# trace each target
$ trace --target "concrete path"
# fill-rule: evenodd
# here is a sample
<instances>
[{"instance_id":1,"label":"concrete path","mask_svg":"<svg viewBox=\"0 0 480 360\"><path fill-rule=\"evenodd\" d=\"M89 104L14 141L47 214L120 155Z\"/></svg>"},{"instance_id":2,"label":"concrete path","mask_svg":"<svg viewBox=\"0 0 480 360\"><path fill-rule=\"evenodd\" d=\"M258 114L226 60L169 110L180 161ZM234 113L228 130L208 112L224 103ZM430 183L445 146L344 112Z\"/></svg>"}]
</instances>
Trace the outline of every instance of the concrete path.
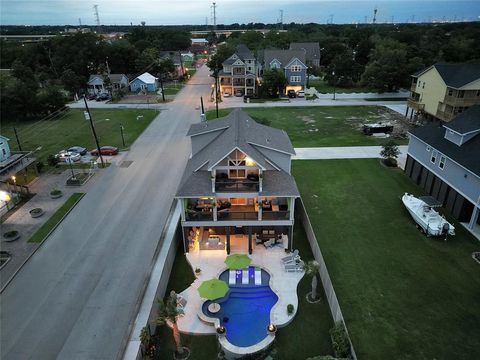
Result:
<instances>
[{"instance_id":1,"label":"concrete path","mask_svg":"<svg viewBox=\"0 0 480 360\"><path fill-rule=\"evenodd\" d=\"M291 158L294 160L303 160L326 159L348 159L371 158L380 158L381 146L359 146L357 147L328 147L306 148L295 148L296 155ZM404 169L408 147L407 145L398 146L400 154L397 160L400 168Z\"/></svg>"},{"instance_id":2,"label":"concrete path","mask_svg":"<svg viewBox=\"0 0 480 360\"><path fill-rule=\"evenodd\" d=\"M193 79L201 79L205 86L186 86L177 96L175 101L168 104L132 146L125 160L133 161L127 168L115 163L106 169L93 187L5 289L1 296L1 339L2 359L116 359L122 356L140 303L154 263L153 257L177 187L190 153L189 139L185 135L190 124L199 121L199 95L208 96L210 89L208 71L204 66L198 70Z\"/></svg>"}]
</instances>

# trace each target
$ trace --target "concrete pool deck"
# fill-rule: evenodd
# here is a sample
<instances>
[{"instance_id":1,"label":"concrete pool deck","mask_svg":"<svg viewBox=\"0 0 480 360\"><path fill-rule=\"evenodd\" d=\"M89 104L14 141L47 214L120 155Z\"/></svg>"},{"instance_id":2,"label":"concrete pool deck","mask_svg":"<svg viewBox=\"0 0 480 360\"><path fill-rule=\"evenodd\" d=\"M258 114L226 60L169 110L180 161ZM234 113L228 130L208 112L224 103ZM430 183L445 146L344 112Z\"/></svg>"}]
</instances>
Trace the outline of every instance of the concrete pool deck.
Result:
<instances>
[{"instance_id":1,"label":"concrete pool deck","mask_svg":"<svg viewBox=\"0 0 480 360\"><path fill-rule=\"evenodd\" d=\"M278 297L277 303L273 306L270 316L271 322L279 327L287 325L295 316L298 306L297 286L305 272L286 272L282 263L281 259L287 255L282 247L276 247L267 249L261 244L254 247L253 252L250 256L252 260L251 266L257 266L266 270L270 275L270 287ZM179 294L187 300L186 306L184 307L185 315L178 318L177 323L180 332L195 335L208 335L216 333L215 327L200 320L198 314L204 301L198 294L198 288L203 281L218 277L226 268L224 261L227 255L225 250L204 250L200 251L198 247L186 254L187 258L193 269L200 268L201 272L195 281L187 289ZM247 249L239 246L231 246L231 253L248 253ZM287 305L291 303L294 307L294 314L290 315L287 314ZM242 241L243 245L247 243Z\"/></svg>"}]
</instances>

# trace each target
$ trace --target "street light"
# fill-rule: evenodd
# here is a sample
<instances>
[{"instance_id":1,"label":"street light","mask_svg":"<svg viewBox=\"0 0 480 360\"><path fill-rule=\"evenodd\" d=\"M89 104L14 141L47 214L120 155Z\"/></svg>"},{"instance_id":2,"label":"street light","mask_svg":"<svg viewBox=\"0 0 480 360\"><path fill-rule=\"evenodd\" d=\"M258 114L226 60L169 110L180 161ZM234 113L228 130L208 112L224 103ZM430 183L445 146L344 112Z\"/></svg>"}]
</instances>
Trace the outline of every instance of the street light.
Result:
<instances>
[{"instance_id":1,"label":"street light","mask_svg":"<svg viewBox=\"0 0 480 360\"><path fill-rule=\"evenodd\" d=\"M11 178L14 183L14 192L17 192L16 177L17 176L11 176Z\"/></svg>"},{"instance_id":2,"label":"street light","mask_svg":"<svg viewBox=\"0 0 480 360\"><path fill-rule=\"evenodd\" d=\"M333 100L336 100L336 84L335 71L332 71L333 81Z\"/></svg>"}]
</instances>

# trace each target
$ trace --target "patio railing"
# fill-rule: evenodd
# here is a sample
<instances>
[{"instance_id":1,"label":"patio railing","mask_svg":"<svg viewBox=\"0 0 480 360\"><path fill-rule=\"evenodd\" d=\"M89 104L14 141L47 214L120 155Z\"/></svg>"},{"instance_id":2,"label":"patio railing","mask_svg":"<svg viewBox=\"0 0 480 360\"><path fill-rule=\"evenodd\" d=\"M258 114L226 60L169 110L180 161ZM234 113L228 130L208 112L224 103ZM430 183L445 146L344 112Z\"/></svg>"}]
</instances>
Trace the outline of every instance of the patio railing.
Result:
<instances>
[{"instance_id":1,"label":"patio railing","mask_svg":"<svg viewBox=\"0 0 480 360\"><path fill-rule=\"evenodd\" d=\"M186 217L185 217L187 221L213 221L213 212L209 211L198 211L190 210L185 213Z\"/></svg>"},{"instance_id":2,"label":"patio railing","mask_svg":"<svg viewBox=\"0 0 480 360\"><path fill-rule=\"evenodd\" d=\"M218 192L259 192L259 181L217 181L215 184L215 190Z\"/></svg>"},{"instance_id":3,"label":"patio railing","mask_svg":"<svg viewBox=\"0 0 480 360\"><path fill-rule=\"evenodd\" d=\"M288 211L267 211L263 210L262 213L262 220L289 220L290 214L290 212Z\"/></svg>"},{"instance_id":4,"label":"patio railing","mask_svg":"<svg viewBox=\"0 0 480 360\"><path fill-rule=\"evenodd\" d=\"M217 213L217 219L218 221L227 220L257 220L258 218L258 212L252 211L241 212L239 211L221 211Z\"/></svg>"}]
</instances>

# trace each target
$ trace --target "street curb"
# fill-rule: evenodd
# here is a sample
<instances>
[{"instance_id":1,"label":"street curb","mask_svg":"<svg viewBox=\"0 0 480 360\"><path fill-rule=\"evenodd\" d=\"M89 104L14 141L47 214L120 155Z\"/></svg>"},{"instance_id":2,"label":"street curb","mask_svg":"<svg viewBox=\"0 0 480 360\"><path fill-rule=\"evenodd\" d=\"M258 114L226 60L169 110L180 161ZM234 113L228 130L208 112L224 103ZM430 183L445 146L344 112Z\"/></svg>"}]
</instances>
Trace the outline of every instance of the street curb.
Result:
<instances>
[{"instance_id":1,"label":"street curb","mask_svg":"<svg viewBox=\"0 0 480 360\"><path fill-rule=\"evenodd\" d=\"M11 276L0 290L0 294L4 293L3 292L17 274L30 259L41 247L46 241L51 234L63 221L68 214L75 208L78 203L86 194L87 193L82 193L82 195L72 206L65 214L60 220L48 233L38 245L38 246L24 261Z\"/></svg>"}]
</instances>

